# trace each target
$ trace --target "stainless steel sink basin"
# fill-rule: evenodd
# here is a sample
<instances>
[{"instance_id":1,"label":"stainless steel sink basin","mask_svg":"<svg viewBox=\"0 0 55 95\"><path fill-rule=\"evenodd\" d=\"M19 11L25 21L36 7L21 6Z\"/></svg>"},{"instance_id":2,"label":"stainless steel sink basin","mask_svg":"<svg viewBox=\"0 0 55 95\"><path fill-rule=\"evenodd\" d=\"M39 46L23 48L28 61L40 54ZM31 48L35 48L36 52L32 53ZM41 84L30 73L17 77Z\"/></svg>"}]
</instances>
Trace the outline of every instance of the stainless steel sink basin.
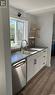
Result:
<instances>
[{"instance_id":1,"label":"stainless steel sink basin","mask_svg":"<svg viewBox=\"0 0 55 95\"><path fill-rule=\"evenodd\" d=\"M32 50L24 50L20 52L27 55L28 55L36 53L38 51Z\"/></svg>"},{"instance_id":2,"label":"stainless steel sink basin","mask_svg":"<svg viewBox=\"0 0 55 95\"><path fill-rule=\"evenodd\" d=\"M30 48L26 50L21 50L21 53L24 54L28 55L33 54L39 51L43 50L43 48Z\"/></svg>"},{"instance_id":3,"label":"stainless steel sink basin","mask_svg":"<svg viewBox=\"0 0 55 95\"><path fill-rule=\"evenodd\" d=\"M30 48L30 50L36 51L40 51L44 49L42 48Z\"/></svg>"}]
</instances>

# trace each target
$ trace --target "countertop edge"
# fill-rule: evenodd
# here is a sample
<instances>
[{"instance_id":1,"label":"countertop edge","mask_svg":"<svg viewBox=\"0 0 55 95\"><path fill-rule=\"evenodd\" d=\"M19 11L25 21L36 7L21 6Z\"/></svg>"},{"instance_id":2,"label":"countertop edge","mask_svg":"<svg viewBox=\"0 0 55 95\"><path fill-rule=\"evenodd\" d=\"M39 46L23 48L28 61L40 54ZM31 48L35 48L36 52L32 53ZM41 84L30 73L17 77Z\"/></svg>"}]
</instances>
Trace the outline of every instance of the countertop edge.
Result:
<instances>
[{"instance_id":1,"label":"countertop edge","mask_svg":"<svg viewBox=\"0 0 55 95\"><path fill-rule=\"evenodd\" d=\"M19 60L12 63L12 66L18 62L24 59L26 59L31 56L40 52L45 50L46 49L48 48L46 47L47 48L43 48L43 50L37 52L32 54L26 55L27 56Z\"/></svg>"}]
</instances>

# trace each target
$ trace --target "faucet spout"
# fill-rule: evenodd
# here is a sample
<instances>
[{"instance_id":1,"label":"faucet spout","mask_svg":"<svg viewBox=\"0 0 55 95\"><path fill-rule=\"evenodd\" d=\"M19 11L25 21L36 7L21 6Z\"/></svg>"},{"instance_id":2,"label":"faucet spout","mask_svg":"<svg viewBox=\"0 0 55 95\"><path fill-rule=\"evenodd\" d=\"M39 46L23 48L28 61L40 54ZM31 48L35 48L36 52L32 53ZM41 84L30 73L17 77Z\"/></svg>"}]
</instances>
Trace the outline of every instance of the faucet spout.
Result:
<instances>
[{"instance_id":1,"label":"faucet spout","mask_svg":"<svg viewBox=\"0 0 55 95\"><path fill-rule=\"evenodd\" d=\"M24 48L22 49L26 48L27 50L28 42L26 40L22 40L21 43L21 48Z\"/></svg>"}]
</instances>

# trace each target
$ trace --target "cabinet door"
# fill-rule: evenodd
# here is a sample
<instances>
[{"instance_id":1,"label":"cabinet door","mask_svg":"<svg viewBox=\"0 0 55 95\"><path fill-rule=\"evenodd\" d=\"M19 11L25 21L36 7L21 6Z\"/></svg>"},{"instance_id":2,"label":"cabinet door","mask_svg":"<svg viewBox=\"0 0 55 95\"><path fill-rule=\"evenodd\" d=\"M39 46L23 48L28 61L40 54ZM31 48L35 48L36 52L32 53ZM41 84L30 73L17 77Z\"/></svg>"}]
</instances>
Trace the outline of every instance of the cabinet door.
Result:
<instances>
[{"instance_id":1,"label":"cabinet door","mask_svg":"<svg viewBox=\"0 0 55 95\"><path fill-rule=\"evenodd\" d=\"M47 50L43 50L45 51L40 52L36 54L35 54L33 59L34 61L34 75L38 73L36 72L38 72L46 65L47 61Z\"/></svg>"},{"instance_id":2,"label":"cabinet door","mask_svg":"<svg viewBox=\"0 0 55 95\"><path fill-rule=\"evenodd\" d=\"M40 68L41 63L40 56L38 58L38 54L35 54L34 57L34 75L38 73L37 72L41 69Z\"/></svg>"},{"instance_id":3,"label":"cabinet door","mask_svg":"<svg viewBox=\"0 0 55 95\"><path fill-rule=\"evenodd\" d=\"M40 71L45 65L46 65L44 59L43 54L39 57L38 61L40 65L39 66Z\"/></svg>"},{"instance_id":4,"label":"cabinet door","mask_svg":"<svg viewBox=\"0 0 55 95\"><path fill-rule=\"evenodd\" d=\"M33 76L33 56L31 56L27 58L27 81L29 81Z\"/></svg>"}]
</instances>

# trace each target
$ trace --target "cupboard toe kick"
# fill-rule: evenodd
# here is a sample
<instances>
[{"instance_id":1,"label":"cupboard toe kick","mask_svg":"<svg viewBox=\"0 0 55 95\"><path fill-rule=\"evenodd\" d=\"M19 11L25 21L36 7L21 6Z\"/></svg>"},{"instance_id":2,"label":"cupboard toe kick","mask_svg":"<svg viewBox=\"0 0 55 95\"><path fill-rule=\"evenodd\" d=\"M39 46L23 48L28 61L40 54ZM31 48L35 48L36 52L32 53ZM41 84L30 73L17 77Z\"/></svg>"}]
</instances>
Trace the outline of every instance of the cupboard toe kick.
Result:
<instances>
[{"instance_id":1,"label":"cupboard toe kick","mask_svg":"<svg viewBox=\"0 0 55 95\"><path fill-rule=\"evenodd\" d=\"M44 51L42 51L31 56L27 58L27 83L34 75L35 77L35 73L36 75L38 71L39 73L40 69L41 69L46 65L47 61L47 49Z\"/></svg>"}]
</instances>

